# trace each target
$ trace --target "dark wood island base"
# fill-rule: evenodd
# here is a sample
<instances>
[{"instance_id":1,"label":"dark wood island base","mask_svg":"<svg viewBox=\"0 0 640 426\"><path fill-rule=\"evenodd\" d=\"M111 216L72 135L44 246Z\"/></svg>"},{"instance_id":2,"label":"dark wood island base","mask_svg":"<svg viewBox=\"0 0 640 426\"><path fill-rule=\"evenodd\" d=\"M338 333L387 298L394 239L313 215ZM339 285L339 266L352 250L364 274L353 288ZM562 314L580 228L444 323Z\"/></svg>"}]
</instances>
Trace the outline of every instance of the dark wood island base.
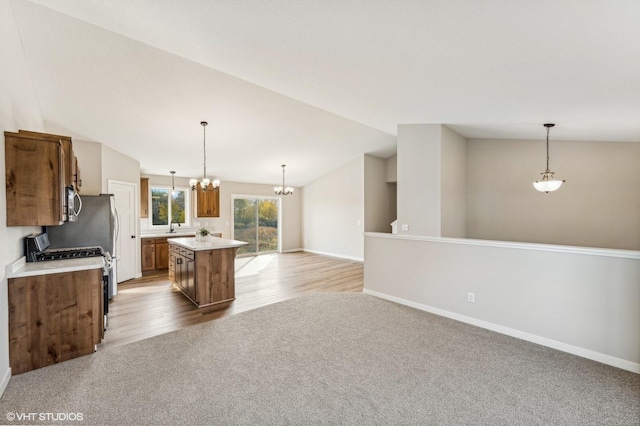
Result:
<instances>
[{"instance_id":1,"label":"dark wood island base","mask_svg":"<svg viewBox=\"0 0 640 426\"><path fill-rule=\"evenodd\" d=\"M208 242L196 242L194 237L169 239L169 278L178 289L190 300L199 307L203 307L233 301L235 297L235 267L234 262L238 248L248 243L220 238L214 238Z\"/></svg>"}]
</instances>

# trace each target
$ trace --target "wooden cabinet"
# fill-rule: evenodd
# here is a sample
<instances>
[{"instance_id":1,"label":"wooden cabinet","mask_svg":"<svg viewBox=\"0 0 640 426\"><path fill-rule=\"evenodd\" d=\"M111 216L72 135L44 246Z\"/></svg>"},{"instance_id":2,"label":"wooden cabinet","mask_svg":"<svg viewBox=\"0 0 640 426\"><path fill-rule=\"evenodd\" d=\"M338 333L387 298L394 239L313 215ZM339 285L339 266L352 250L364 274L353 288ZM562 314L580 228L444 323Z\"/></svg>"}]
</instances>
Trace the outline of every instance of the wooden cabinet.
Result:
<instances>
[{"instance_id":1,"label":"wooden cabinet","mask_svg":"<svg viewBox=\"0 0 640 426\"><path fill-rule=\"evenodd\" d=\"M39 139L32 136L5 132L5 166L6 180L7 226L49 226L61 224L64 220L65 198L65 179L64 154L61 142Z\"/></svg>"},{"instance_id":2,"label":"wooden cabinet","mask_svg":"<svg viewBox=\"0 0 640 426\"><path fill-rule=\"evenodd\" d=\"M81 178L80 171L77 159L78 158L74 156L75 162L75 170L74 181L75 187L77 192L80 192L82 184L82 180Z\"/></svg>"},{"instance_id":3,"label":"wooden cabinet","mask_svg":"<svg viewBox=\"0 0 640 426\"><path fill-rule=\"evenodd\" d=\"M60 225L65 219L66 187L76 192L80 185L77 162L70 137L21 130L17 133L5 132L5 162L7 210L7 226L51 226Z\"/></svg>"},{"instance_id":4,"label":"wooden cabinet","mask_svg":"<svg viewBox=\"0 0 640 426\"><path fill-rule=\"evenodd\" d=\"M155 258L156 260L155 251L155 238L143 238L141 243L142 261L142 272L151 271L156 269Z\"/></svg>"},{"instance_id":5,"label":"wooden cabinet","mask_svg":"<svg viewBox=\"0 0 640 426\"><path fill-rule=\"evenodd\" d=\"M142 261L141 259L142 267L142 272L161 270L165 270L169 268L169 250L168 237L151 237L147 238L142 238L141 243Z\"/></svg>"},{"instance_id":6,"label":"wooden cabinet","mask_svg":"<svg viewBox=\"0 0 640 426\"><path fill-rule=\"evenodd\" d=\"M230 247L207 250L191 250L170 242L169 247L170 262L169 267L169 277L180 291L199 307L226 302L230 302L235 299L235 274L234 261L238 247Z\"/></svg>"},{"instance_id":7,"label":"wooden cabinet","mask_svg":"<svg viewBox=\"0 0 640 426\"><path fill-rule=\"evenodd\" d=\"M149 178L140 178L140 218L149 218Z\"/></svg>"},{"instance_id":8,"label":"wooden cabinet","mask_svg":"<svg viewBox=\"0 0 640 426\"><path fill-rule=\"evenodd\" d=\"M72 141L71 137L67 136L56 135L30 131L19 130L19 135L22 137L26 137L33 138L37 140L46 140L54 142L61 142L63 154L64 184L67 187L72 187L76 190L78 189L77 180L77 158L74 154Z\"/></svg>"},{"instance_id":9,"label":"wooden cabinet","mask_svg":"<svg viewBox=\"0 0 640 426\"><path fill-rule=\"evenodd\" d=\"M14 278L8 278L9 336L9 357L12 374L17 374L81 356L93 353L97 344L102 341L104 329L102 278L102 268Z\"/></svg>"},{"instance_id":10,"label":"wooden cabinet","mask_svg":"<svg viewBox=\"0 0 640 426\"><path fill-rule=\"evenodd\" d=\"M168 245L167 238L155 238L155 269L168 269Z\"/></svg>"},{"instance_id":11,"label":"wooden cabinet","mask_svg":"<svg viewBox=\"0 0 640 426\"><path fill-rule=\"evenodd\" d=\"M207 191L202 190L199 183L197 185L196 199L197 209L197 217L220 217L220 193L219 189L214 189L212 184L209 184Z\"/></svg>"},{"instance_id":12,"label":"wooden cabinet","mask_svg":"<svg viewBox=\"0 0 640 426\"><path fill-rule=\"evenodd\" d=\"M173 262L173 275L172 280L185 295L196 304L198 304L198 297L196 283L196 274L195 255L193 251L172 244L171 247L172 254L171 258Z\"/></svg>"}]
</instances>

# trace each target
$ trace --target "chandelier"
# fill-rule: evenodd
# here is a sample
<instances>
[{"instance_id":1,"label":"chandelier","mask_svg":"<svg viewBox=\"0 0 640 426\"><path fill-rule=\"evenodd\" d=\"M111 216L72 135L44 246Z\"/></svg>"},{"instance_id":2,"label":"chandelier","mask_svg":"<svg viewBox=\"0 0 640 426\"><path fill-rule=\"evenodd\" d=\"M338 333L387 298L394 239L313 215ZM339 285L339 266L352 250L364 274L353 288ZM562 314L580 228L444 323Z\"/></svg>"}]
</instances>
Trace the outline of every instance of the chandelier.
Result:
<instances>
[{"instance_id":1,"label":"chandelier","mask_svg":"<svg viewBox=\"0 0 640 426\"><path fill-rule=\"evenodd\" d=\"M536 190L547 193L552 192L560 188L560 187L565 180L558 180L554 178L554 172L551 172L549 168L549 129L555 126L555 124L548 123L543 126L547 128L546 147L546 168L545 172L541 173L542 179L533 183Z\"/></svg>"},{"instance_id":2,"label":"chandelier","mask_svg":"<svg viewBox=\"0 0 640 426\"><path fill-rule=\"evenodd\" d=\"M288 195L293 194L294 190L292 187L285 187L285 169L286 165L284 164L280 166L282 167L282 172L283 178L282 176L283 183L282 181L282 186L274 187L274 191L276 195Z\"/></svg>"},{"instance_id":3,"label":"chandelier","mask_svg":"<svg viewBox=\"0 0 640 426\"><path fill-rule=\"evenodd\" d=\"M209 178L207 178L206 167L206 127L208 124L205 120L200 123L203 128L203 179L199 182L195 179L190 179L189 184L192 190L197 190L198 184L199 184L201 189L204 191L208 190L210 183L212 184L214 190L218 190L220 184L220 180L215 179L211 182Z\"/></svg>"}]
</instances>

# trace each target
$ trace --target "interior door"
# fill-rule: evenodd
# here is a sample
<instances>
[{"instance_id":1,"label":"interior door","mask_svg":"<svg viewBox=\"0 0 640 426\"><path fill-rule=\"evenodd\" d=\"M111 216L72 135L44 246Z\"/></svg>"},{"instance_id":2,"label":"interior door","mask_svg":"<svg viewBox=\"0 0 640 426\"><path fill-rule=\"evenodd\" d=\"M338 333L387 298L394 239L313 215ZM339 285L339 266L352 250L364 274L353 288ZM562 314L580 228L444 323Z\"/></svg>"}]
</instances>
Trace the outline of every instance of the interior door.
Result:
<instances>
[{"instance_id":1,"label":"interior door","mask_svg":"<svg viewBox=\"0 0 640 426\"><path fill-rule=\"evenodd\" d=\"M120 229L118 237L116 241L117 256L116 263L116 280L118 283L135 278L136 270L136 238L136 233L135 220L136 216L135 205L136 207L135 197L136 183L109 181L108 186L109 193L114 195Z\"/></svg>"}]
</instances>

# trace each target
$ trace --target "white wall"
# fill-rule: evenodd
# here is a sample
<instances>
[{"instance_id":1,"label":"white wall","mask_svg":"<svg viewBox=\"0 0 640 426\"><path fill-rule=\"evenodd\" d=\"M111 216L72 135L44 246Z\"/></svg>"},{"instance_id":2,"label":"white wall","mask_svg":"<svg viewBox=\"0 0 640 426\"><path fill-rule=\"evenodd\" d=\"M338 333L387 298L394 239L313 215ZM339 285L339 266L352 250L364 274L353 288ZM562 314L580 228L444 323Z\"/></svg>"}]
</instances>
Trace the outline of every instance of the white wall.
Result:
<instances>
[{"instance_id":1,"label":"white wall","mask_svg":"<svg viewBox=\"0 0 640 426\"><path fill-rule=\"evenodd\" d=\"M102 193L108 193L108 181L111 180L126 182L134 184L139 187L140 179L140 165L139 161L123 154L110 148L105 145L101 145L102 151ZM136 193L136 199L139 200L139 193Z\"/></svg>"},{"instance_id":2,"label":"white wall","mask_svg":"<svg viewBox=\"0 0 640 426\"><path fill-rule=\"evenodd\" d=\"M18 30L14 20L11 2L3 0L0 4L0 56L2 65L0 69L0 131L18 132L18 130L45 131L44 122L22 48ZM33 232L39 232L40 227L6 227L6 194L4 189L6 185L5 166L4 133L0 149L0 189L0 224L0 396L6 387L10 378L9 355L8 310L7 280L5 271L6 265L11 263L23 255L23 237Z\"/></svg>"},{"instance_id":3,"label":"white wall","mask_svg":"<svg viewBox=\"0 0 640 426\"><path fill-rule=\"evenodd\" d=\"M359 260L363 260L364 202L364 156L360 156L330 173L305 186L302 200L303 226L303 241L304 249L308 251Z\"/></svg>"},{"instance_id":4,"label":"white wall","mask_svg":"<svg viewBox=\"0 0 640 426\"><path fill-rule=\"evenodd\" d=\"M467 237L472 238L511 241L521 241L582 246L640 250L640 143L628 143L573 141L550 141L550 169L556 173L556 178L567 180L558 191L546 194L535 191L531 183L539 178L546 165L545 139L539 140L491 140L469 139L467 145Z\"/></svg>"},{"instance_id":5,"label":"white wall","mask_svg":"<svg viewBox=\"0 0 640 426\"><path fill-rule=\"evenodd\" d=\"M397 183L397 154L393 156L386 159L386 182L391 183Z\"/></svg>"},{"instance_id":6,"label":"white wall","mask_svg":"<svg viewBox=\"0 0 640 426\"><path fill-rule=\"evenodd\" d=\"M368 155L364 155L364 230L367 232L391 232L391 228L390 224L395 218L395 186L386 182L387 176L386 165L387 167L387 160Z\"/></svg>"},{"instance_id":7,"label":"white wall","mask_svg":"<svg viewBox=\"0 0 640 426\"><path fill-rule=\"evenodd\" d=\"M365 241L364 291L421 309L572 353L632 371L640 373L640 252L607 250L427 237L401 236L366 233ZM467 302L467 292L475 293L475 303Z\"/></svg>"},{"instance_id":8,"label":"white wall","mask_svg":"<svg viewBox=\"0 0 640 426\"><path fill-rule=\"evenodd\" d=\"M466 238L466 142L465 138L445 126L442 126L441 165L441 237Z\"/></svg>"},{"instance_id":9,"label":"white wall","mask_svg":"<svg viewBox=\"0 0 640 426\"><path fill-rule=\"evenodd\" d=\"M192 199L192 231L197 229L196 222L212 231L222 232L224 238L232 238L232 195L261 196L267 196L281 199L282 229L282 251L296 251L302 249L301 202L303 192L301 188L294 188L294 194L286 196L278 196L274 194L273 185L258 184L222 181L220 188L220 218L196 218L195 193ZM150 185L171 185L171 176L142 175L149 178ZM175 186L188 187L189 177L175 177ZM142 233L149 232L159 232L149 230L150 219L141 219L141 227ZM180 231L188 230L185 228Z\"/></svg>"},{"instance_id":10,"label":"white wall","mask_svg":"<svg viewBox=\"0 0 640 426\"><path fill-rule=\"evenodd\" d=\"M98 195L103 192L102 187L102 144L92 142L82 141L74 139L72 142L74 153L78 159L81 181L82 179L81 195Z\"/></svg>"},{"instance_id":11,"label":"white wall","mask_svg":"<svg viewBox=\"0 0 640 426\"><path fill-rule=\"evenodd\" d=\"M398 126L397 169L397 197L398 233L403 234L437 236L441 236L441 144L442 124L407 124ZM408 230L403 230L402 225L408 225Z\"/></svg>"}]
</instances>

